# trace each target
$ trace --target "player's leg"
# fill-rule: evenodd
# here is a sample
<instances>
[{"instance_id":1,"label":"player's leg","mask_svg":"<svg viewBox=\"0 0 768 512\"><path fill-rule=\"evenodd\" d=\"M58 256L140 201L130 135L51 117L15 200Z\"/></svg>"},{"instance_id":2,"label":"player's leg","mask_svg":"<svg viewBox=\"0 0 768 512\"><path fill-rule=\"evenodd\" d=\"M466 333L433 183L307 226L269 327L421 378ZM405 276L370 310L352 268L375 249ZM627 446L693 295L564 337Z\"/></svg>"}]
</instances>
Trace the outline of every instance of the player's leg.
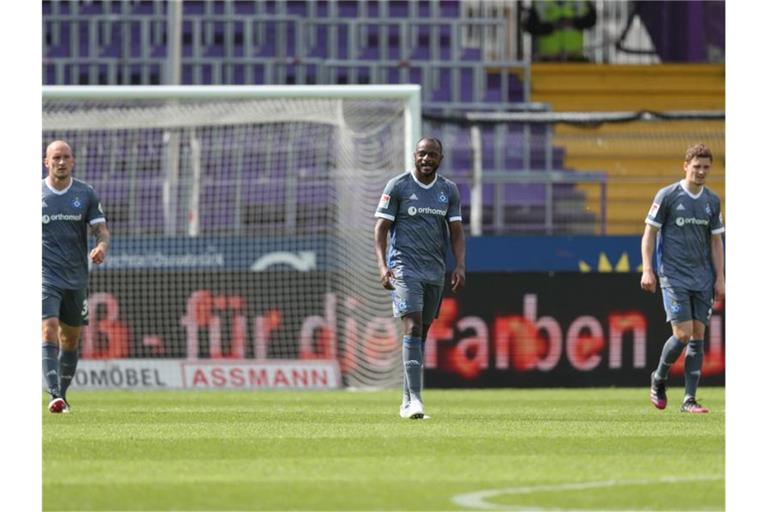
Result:
<instances>
[{"instance_id":1,"label":"player's leg","mask_svg":"<svg viewBox=\"0 0 768 512\"><path fill-rule=\"evenodd\" d=\"M394 315L402 318L404 334L402 348L404 375L404 397L400 412L401 417L408 418L423 418L423 406L421 400L421 369L423 365L422 344L422 325L423 289L422 284L417 281L398 279L394 279L393 304Z\"/></svg>"},{"instance_id":2,"label":"player's leg","mask_svg":"<svg viewBox=\"0 0 768 512\"><path fill-rule=\"evenodd\" d=\"M59 336L60 348L59 364L60 370L60 389L62 397L66 400L66 393L74 377L79 359L78 353L82 326L88 324L87 290L73 290L65 292L61 307Z\"/></svg>"},{"instance_id":3,"label":"player's leg","mask_svg":"<svg viewBox=\"0 0 768 512\"><path fill-rule=\"evenodd\" d=\"M404 314L402 318L404 331L403 346L402 350L404 370L406 376L409 398L409 402L405 409L401 412L401 416L413 419L420 419L424 416L422 397L423 356L422 347L422 316L421 311Z\"/></svg>"},{"instance_id":4,"label":"player's leg","mask_svg":"<svg viewBox=\"0 0 768 512\"><path fill-rule=\"evenodd\" d=\"M442 301L442 297L443 285L424 284L424 305L422 313L422 361L426 360L426 356L425 352L426 342L429 330L434 320L439 316L439 312ZM425 386L424 371L424 366L422 363L422 394Z\"/></svg>"},{"instance_id":5,"label":"player's leg","mask_svg":"<svg viewBox=\"0 0 768 512\"><path fill-rule=\"evenodd\" d=\"M62 398L67 402L66 393L71 383L74 378L79 358L78 356L79 344L81 330L81 326L69 326L60 321L59 337L60 335L60 353L59 357L60 377L60 390ZM69 410L68 401L65 412Z\"/></svg>"},{"instance_id":6,"label":"player's leg","mask_svg":"<svg viewBox=\"0 0 768 512\"><path fill-rule=\"evenodd\" d=\"M713 297L711 292L697 292L692 295L693 315L693 333L686 352L685 363L685 395L681 409L685 412L700 413L708 413L708 409L700 405L696 400L696 394L700 380L704 354L704 335L711 313L711 308Z\"/></svg>"},{"instance_id":7,"label":"player's leg","mask_svg":"<svg viewBox=\"0 0 768 512\"><path fill-rule=\"evenodd\" d=\"M668 322L672 325L672 336L664 343L657 367L651 375L651 383L650 398L653 405L659 409L665 409L667 404L666 388L670 368L679 358L691 338L693 331L691 307L687 295L679 290L668 288L662 288L662 295Z\"/></svg>"},{"instance_id":8,"label":"player's leg","mask_svg":"<svg viewBox=\"0 0 768 512\"><path fill-rule=\"evenodd\" d=\"M42 289L42 369L47 388L51 398L48 408L50 412L58 413L62 411L66 403L61 396L59 380L59 363L58 359L59 351L58 337L59 325L59 312L61 300L61 291L55 288L44 285Z\"/></svg>"}]
</instances>

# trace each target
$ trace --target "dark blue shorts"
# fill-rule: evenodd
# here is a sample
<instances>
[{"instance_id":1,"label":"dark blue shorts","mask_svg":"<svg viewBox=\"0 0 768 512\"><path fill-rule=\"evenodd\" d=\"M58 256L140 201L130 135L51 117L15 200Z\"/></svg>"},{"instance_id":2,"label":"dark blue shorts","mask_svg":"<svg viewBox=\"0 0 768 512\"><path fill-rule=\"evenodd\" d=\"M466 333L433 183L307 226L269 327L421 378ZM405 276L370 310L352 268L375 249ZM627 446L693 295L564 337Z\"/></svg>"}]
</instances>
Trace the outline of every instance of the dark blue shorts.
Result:
<instances>
[{"instance_id":1,"label":"dark blue shorts","mask_svg":"<svg viewBox=\"0 0 768 512\"><path fill-rule=\"evenodd\" d=\"M421 311L422 315L422 323L429 324L438 316L442 300L443 284L439 285L405 278L407 279L393 279L392 282L396 289L392 291L393 311L394 317L401 317L407 314Z\"/></svg>"},{"instance_id":2,"label":"dark blue shorts","mask_svg":"<svg viewBox=\"0 0 768 512\"><path fill-rule=\"evenodd\" d=\"M662 288L662 296L667 317L667 321L674 325L686 321L695 320L707 325L711 316L714 293L712 289L705 291L693 291L677 288Z\"/></svg>"},{"instance_id":3,"label":"dark blue shorts","mask_svg":"<svg viewBox=\"0 0 768 512\"><path fill-rule=\"evenodd\" d=\"M43 284L42 291L42 319L53 318L59 318L60 322L70 326L77 326L88 325L88 314L87 293L87 289L65 290L52 286Z\"/></svg>"}]
</instances>

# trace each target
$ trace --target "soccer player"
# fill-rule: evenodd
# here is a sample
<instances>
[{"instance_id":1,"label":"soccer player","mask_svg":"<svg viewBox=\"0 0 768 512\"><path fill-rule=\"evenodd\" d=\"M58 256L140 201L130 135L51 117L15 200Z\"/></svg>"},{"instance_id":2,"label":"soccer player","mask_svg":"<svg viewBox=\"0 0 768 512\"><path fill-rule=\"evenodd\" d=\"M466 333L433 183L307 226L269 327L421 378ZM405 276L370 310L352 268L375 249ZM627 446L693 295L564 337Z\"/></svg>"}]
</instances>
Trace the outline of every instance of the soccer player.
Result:
<instances>
[{"instance_id":1,"label":"soccer player","mask_svg":"<svg viewBox=\"0 0 768 512\"><path fill-rule=\"evenodd\" d=\"M672 335L663 346L658 366L651 376L650 400L657 409L664 409L667 403L666 388L669 370L687 346L685 358L685 394L681 408L682 412L700 414L710 412L696 401L696 397L703 361L703 338L712 310L713 299L722 300L725 295L723 234L725 230L720 211L720 198L704 185L713 161L711 150L701 143L687 148L683 165L684 179L659 190L645 221L646 225L641 244L642 266L641 289L654 294L657 282L652 265L654 246L656 246L657 268L667 320L672 325Z\"/></svg>"},{"instance_id":2,"label":"soccer player","mask_svg":"<svg viewBox=\"0 0 768 512\"><path fill-rule=\"evenodd\" d=\"M88 324L87 292L88 278L88 257L95 264L101 264L105 259L109 245L110 237L99 198L91 186L82 181L73 178L72 173L75 161L71 148L65 141L57 140L48 145L44 162L49 174L42 182L42 366L45 379L51 398L47 409L52 413L67 413L70 409L66 397L66 392L74 376L78 359L78 349L81 327ZM88 225L96 239L96 246L88 253L87 233Z\"/></svg>"},{"instance_id":3,"label":"soccer player","mask_svg":"<svg viewBox=\"0 0 768 512\"><path fill-rule=\"evenodd\" d=\"M417 144L414 156L415 170L401 174L387 183L374 216L378 218L374 231L374 245L382 287L392 291L394 317L401 317L404 331L402 350L404 369L404 386L400 414L402 418L420 419L424 417L424 407L421 394L423 377L423 350L428 331L440 308L445 277L448 246L452 248L456 264L451 276L451 288L456 293L465 283L465 244L461 221L460 200L457 184L436 173L443 158L441 142L435 138L422 138ZM389 250L385 259L388 240Z\"/></svg>"}]
</instances>

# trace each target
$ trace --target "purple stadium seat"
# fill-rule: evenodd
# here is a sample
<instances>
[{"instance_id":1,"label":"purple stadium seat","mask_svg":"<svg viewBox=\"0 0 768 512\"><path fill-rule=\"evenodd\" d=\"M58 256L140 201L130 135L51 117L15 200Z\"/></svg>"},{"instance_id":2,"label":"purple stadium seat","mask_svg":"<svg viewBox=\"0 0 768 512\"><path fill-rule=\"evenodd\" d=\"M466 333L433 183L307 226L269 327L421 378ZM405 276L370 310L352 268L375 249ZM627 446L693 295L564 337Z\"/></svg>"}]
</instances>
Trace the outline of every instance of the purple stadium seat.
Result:
<instances>
[{"instance_id":1,"label":"purple stadium seat","mask_svg":"<svg viewBox=\"0 0 768 512\"><path fill-rule=\"evenodd\" d=\"M201 0L185 0L183 3L183 16L203 15L205 11L204 2Z\"/></svg>"},{"instance_id":2,"label":"purple stadium seat","mask_svg":"<svg viewBox=\"0 0 768 512\"><path fill-rule=\"evenodd\" d=\"M233 10L234 14L242 16L251 16L256 14L255 3L250 0L235 0L233 3Z\"/></svg>"},{"instance_id":3,"label":"purple stadium seat","mask_svg":"<svg viewBox=\"0 0 768 512\"><path fill-rule=\"evenodd\" d=\"M459 0L440 0L440 18L458 18L460 15L460 4Z\"/></svg>"},{"instance_id":4,"label":"purple stadium seat","mask_svg":"<svg viewBox=\"0 0 768 512\"><path fill-rule=\"evenodd\" d=\"M99 1L93 1L89 2L80 2L78 6L78 10L79 14L94 15L101 14L103 11L103 2Z\"/></svg>"},{"instance_id":5,"label":"purple stadium seat","mask_svg":"<svg viewBox=\"0 0 768 512\"><path fill-rule=\"evenodd\" d=\"M409 13L408 8L408 2L404 0L391 0L388 5L388 17L393 18L403 18L407 17Z\"/></svg>"},{"instance_id":6,"label":"purple stadium seat","mask_svg":"<svg viewBox=\"0 0 768 512\"><path fill-rule=\"evenodd\" d=\"M338 5L338 10L339 16L346 18L355 18L358 16L357 7L357 1L353 0L339 0Z\"/></svg>"},{"instance_id":7,"label":"purple stadium seat","mask_svg":"<svg viewBox=\"0 0 768 512\"><path fill-rule=\"evenodd\" d=\"M308 9L306 1L292 1L287 4L287 15L306 17L308 13Z\"/></svg>"},{"instance_id":8,"label":"purple stadium seat","mask_svg":"<svg viewBox=\"0 0 768 512\"><path fill-rule=\"evenodd\" d=\"M464 102L472 102L474 99L474 93L473 70L470 68L460 68L459 72L461 85L459 101Z\"/></svg>"},{"instance_id":9,"label":"purple stadium seat","mask_svg":"<svg viewBox=\"0 0 768 512\"><path fill-rule=\"evenodd\" d=\"M155 2L151 1L139 1L133 3L132 14L139 15L151 15L155 13Z\"/></svg>"},{"instance_id":10,"label":"purple stadium seat","mask_svg":"<svg viewBox=\"0 0 768 512\"><path fill-rule=\"evenodd\" d=\"M46 85L52 85L56 84L55 66L51 63L44 63L43 82Z\"/></svg>"},{"instance_id":11,"label":"purple stadium seat","mask_svg":"<svg viewBox=\"0 0 768 512\"><path fill-rule=\"evenodd\" d=\"M164 227L163 198L163 183L161 179L145 180L137 184L138 207L137 210L138 214L137 225L130 226L140 232L158 233L163 231Z\"/></svg>"},{"instance_id":12,"label":"purple stadium seat","mask_svg":"<svg viewBox=\"0 0 768 512\"><path fill-rule=\"evenodd\" d=\"M459 57L460 60L474 61L478 61L482 60L482 53L480 49L481 48L466 47L461 50L461 54Z\"/></svg>"}]
</instances>

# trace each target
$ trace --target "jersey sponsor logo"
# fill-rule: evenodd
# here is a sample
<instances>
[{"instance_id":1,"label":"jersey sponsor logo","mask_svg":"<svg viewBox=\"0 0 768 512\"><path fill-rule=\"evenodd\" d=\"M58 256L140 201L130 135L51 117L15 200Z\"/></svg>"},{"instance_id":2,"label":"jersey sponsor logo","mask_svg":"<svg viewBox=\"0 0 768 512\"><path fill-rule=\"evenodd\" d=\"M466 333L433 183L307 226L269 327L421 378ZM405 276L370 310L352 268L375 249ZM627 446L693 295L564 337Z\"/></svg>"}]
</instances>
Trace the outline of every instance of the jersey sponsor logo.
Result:
<instances>
[{"instance_id":1,"label":"jersey sponsor logo","mask_svg":"<svg viewBox=\"0 0 768 512\"><path fill-rule=\"evenodd\" d=\"M692 217L685 218L683 217L679 217L675 219L675 224L680 227L687 225L708 225L710 220L704 219L700 219Z\"/></svg>"},{"instance_id":2,"label":"jersey sponsor logo","mask_svg":"<svg viewBox=\"0 0 768 512\"><path fill-rule=\"evenodd\" d=\"M448 198L446 194L444 194L446 193L441 191L438 197L438 200L442 203L446 203L448 202Z\"/></svg>"},{"instance_id":3,"label":"jersey sponsor logo","mask_svg":"<svg viewBox=\"0 0 768 512\"><path fill-rule=\"evenodd\" d=\"M649 217L655 218L660 206L659 204L654 202L651 207L648 214Z\"/></svg>"},{"instance_id":4,"label":"jersey sponsor logo","mask_svg":"<svg viewBox=\"0 0 768 512\"><path fill-rule=\"evenodd\" d=\"M378 207L384 209L388 208L390 200L390 196L386 194L382 194Z\"/></svg>"},{"instance_id":5,"label":"jersey sponsor logo","mask_svg":"<svg viewBox=\"0 0 768 512\"><path fill-rule=\"evenodd\" d=\"M447 209L443 210L427 207L417 208L412 206L408 208L408 214L412 216L419 214L424 214L444 216L447 214Z\"/></svg>"},{"instance_id":6,"label":"jersey sponsor logo","mask_svg":"<svg viewBox=\"0 0 768 512\"><path fill-rule=\"evenodd\" d=\"M78 221L82 220L82 214L62 214L50 215L42 214L42 223L47 224L54 221Z\"/></svg>"}]
</instances>

